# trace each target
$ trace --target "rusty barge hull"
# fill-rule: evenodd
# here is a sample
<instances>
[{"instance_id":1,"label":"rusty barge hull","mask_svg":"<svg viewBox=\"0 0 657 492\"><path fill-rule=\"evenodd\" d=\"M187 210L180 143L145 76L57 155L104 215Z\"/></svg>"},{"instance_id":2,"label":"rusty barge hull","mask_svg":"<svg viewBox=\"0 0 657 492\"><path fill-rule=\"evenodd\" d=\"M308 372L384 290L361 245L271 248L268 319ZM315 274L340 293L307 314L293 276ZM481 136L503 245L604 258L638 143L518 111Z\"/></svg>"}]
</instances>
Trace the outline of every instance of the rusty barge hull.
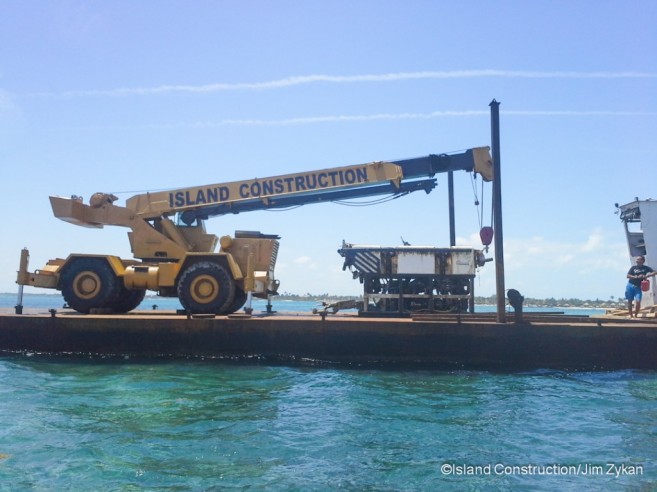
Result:
<instances>
[{"instance_id":1,"label":"rusty barge hull","mask_svg":"<svg viewBox=\"0 0 657 492\"><path fill-rule=\"evenodd\" d=\"M599 320L566 316L526 317L521 322L499 323L486 316L419 317L412 319L375 319L346 315L327 316L324 320L318 316L293 315L199 318L168 314L135 313L127 315L88 315L58 313L29 315L0 315L0 353L34 353L67 356L71 355L158 358L191 357L293 363L368 365L410 365L448 369L501 370L526 370L542 368L564 370L657 369L657 323L653 320Z\"/></svg>"}]
</instances>

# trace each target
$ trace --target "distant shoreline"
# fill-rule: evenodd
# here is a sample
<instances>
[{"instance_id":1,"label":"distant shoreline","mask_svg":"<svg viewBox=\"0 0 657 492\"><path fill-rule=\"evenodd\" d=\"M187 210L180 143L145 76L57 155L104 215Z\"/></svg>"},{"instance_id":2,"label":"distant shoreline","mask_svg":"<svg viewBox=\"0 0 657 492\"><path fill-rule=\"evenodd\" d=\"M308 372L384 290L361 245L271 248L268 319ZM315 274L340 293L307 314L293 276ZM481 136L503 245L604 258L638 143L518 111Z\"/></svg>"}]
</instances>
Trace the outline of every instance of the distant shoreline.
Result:
<instances>
[{"instance_id":1,"label":"distant shoreline","mask_svg":"<svg viewBox=\"0 0 657 492\"><path fill-rule=\"evenodd\" d=\"M524 308L574 309L621 309L626 307L625 299L620 299L618 301L610 300L604 300L556 299L552 298L548 299L535 299L531 298L525 300ZM286 293L281 295L271 297L277 301L320 302L334 302L346 300L357 300L362 299L362 296L353 296L329 294L320 294L322 295L310 294L305 296ZM475 297L475 305L494 307L497 305L494 297ZM54 298L61 297L61 293L23 293L24 297L40 297L45 298L52 297ZM18 296L15 292L5 292L0 294L4 296ZM146 295L146 299L160 299L156 294Z\"/></svg>"}]
</instances>

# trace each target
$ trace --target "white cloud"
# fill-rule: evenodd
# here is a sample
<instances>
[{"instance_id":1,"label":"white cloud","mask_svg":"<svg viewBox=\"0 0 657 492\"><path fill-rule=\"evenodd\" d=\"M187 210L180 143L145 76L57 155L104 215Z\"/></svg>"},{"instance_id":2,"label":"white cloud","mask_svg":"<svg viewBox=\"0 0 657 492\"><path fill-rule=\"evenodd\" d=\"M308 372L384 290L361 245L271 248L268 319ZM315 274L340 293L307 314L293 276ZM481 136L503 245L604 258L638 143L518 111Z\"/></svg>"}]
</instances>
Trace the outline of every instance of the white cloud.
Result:
<instances>
[{"instance_id":1,"label":"white cloud","mask_svg":"<svg viewBox=\"0 0 657 492\"><path fill-rule=\"evenodd\" d=\"M560 266L564 266L572 263L577 259L576 255L572 254L561 254L563 255L558 255L555 259L555 261L556 265Z\"/></svg>"},{"instance_id":2,"label":"white cloud","mask_svg":"<svg viewBox=\"0 0 657 492\"><path fill-rule=\"evenodd\" d=\"M318 270L318 263L312 258L308 256L301 256L294 259L293 263L298 266L302 266L304 270Z\"/></svg>"},{"instance_id":3,"label":"white cloud","mask_svg":"<svg viewBox=\"0 0 657 492\"><path fill-rule=\"evenodd\" d=\"M626 245L621 242L607 240L611 235L600 229L596 229L585 236L573 238L570 242L552 241L539 236L527 238L515 237L506 237L504 244L504 267L506 288L517 288L527 297L542 298L558 298L605 299L613 295L621 295L625 282L625 273L630 264ZM493 263L491 268L485 267L480 271L481 287L478 291L483 295L488 295L494 292L494 284L495 268Z\"/></svg>"},{"instance_id":4,"label":"white cloud","mask_svg":"<svg viewBox=\"0 0 657 492\"><path fill-rule=\"evenodd\" d=\"M598 231L590 234L586 242L581 247L580 251L585 252L590 252L595 251L599 249L603 246L603 238L602 234Z\"/></svg>"},{"instance_id":5,"label":"white cloud","mask_svg":"<svg viewBox=\"0 0 657 492\"><path fill-rule=\"evenodd\" d=\"M0 121L13 118L17 114L19 113L19 109L14 98L6 91L0 90Z\"/></svg>"},{"instance_id":6,"label":"white cloud","mask_svg":"<svg viewBox=\"0 0 657 492\"><path fill-rule=\"evenodd\" d=\"M25 118L22 109L17 103L15 99L12 95L5 91L0 90L0 147L4 147L19 129L23 127L25 123Z\"/></svg>"}]
</instances>

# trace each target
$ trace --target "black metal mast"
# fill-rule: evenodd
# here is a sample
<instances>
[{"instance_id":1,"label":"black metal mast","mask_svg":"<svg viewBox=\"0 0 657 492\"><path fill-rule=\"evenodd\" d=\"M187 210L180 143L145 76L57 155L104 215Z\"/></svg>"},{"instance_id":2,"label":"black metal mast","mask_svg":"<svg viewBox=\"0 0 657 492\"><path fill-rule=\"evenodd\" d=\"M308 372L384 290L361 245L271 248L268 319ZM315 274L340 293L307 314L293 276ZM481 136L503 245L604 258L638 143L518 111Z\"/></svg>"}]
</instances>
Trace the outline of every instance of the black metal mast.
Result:
<instances>
[{"instance_id":1,"label":"black metal mast","mask_svg":"<svg viewBox=\"0 0 657 492\"><path fill-rule=\"evenodd\" d=\"M499 107L500 103L493 99L490 104L491 110L491 138L493 165L493 172L494 176L492 189L493 199L494 239L494 256L496 268L496 291L497 313L497 323L506 323L505 300L505 290L503 244L502 208L501 191L500 133L499 122Z\"/></svg>"}]
</instances>

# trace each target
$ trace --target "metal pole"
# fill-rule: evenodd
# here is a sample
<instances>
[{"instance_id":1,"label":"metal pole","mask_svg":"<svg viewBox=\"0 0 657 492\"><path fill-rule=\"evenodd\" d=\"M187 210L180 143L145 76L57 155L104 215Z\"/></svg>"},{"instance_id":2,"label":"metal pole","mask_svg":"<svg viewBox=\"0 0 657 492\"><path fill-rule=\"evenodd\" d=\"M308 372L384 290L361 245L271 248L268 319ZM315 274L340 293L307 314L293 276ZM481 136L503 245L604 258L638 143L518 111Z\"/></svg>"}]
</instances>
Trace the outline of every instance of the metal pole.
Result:
<instances>
[{"instance_id":1,"label":"metal pole","mask_svg":"<svg viewBox=\"0 0 657 492\"><path fill-rule=\"evenodd\" d=\"M254 290L255 284L254 267L255 269L255 256L253 252L249 252L247 259L247 274L244 280L244 286L247 296L246 303L244 307L244 312L249 315L251 315L253 311L252 304L252 295Z\"/></svg>"},{"instance_id":2,"label":"metal pole","mask_svg":"<svg viewBox=\"0 0 657 492\"><path fill-rule=\"evenodd\" d=\"M475 310L475 283L474 278L469 279L470 296L469 300L468 309L469 313L474 314Z\"/></svg>"},{"instance_id":3,"label":"metal pole","mask_svg":"<svg viewBox=\"0 0 657 492\"><path fill-rule=\"evenodd\" d=\"M18 276L17 277L17 283L19 284L17 304L15 307L15 314L19 315L23 313L23 301L24 285L28 283L29 273L28 274L29 256L29 252L27 248L23 248L21 251Z\"/></svg>"},{"instance_id":4,"label":"metal pole","mask_svg":"<svg viewBox=\"0 0 657 492\"><path fill-rule=\"evenodd\" d=\"M494 176L492 189L493 199L494 239L494 256L496 268L496 290L497 312L497 323L506 323L505 300L504 266L503 245L502 203L501 196L501 175L500 142L499 113L499 107L500 103L493 99L490 104L491 110L491 138L493 165L493 172Z\"/></svg>"},{"instance_id":5,"label":"metal pole","mask_svg":"<svg viewBox=\"0 0 657 492\"><path fill-rule=\"evenodd\" d=\"M454 186L453 171L448 171L448 193L449 215L450 237L450 246L454 247L456 242L455 223L455 216L454 193Z\"/></svg>"}]
</instances>

